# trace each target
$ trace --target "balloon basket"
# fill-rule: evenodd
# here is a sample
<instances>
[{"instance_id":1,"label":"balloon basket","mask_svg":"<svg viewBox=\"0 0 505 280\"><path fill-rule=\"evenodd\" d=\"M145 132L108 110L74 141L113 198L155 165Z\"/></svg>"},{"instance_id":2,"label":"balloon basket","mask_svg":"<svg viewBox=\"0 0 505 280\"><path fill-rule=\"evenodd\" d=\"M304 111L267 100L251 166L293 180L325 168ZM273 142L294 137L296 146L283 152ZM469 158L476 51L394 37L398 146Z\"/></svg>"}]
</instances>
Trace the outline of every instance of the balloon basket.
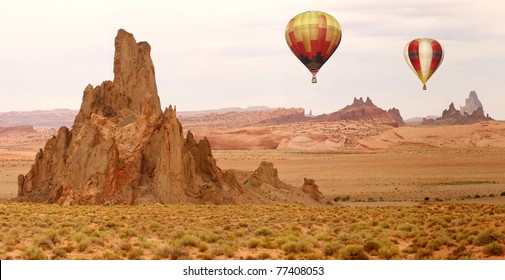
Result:
<instances>
[{"instance_id":1,"label":"balloon basket","mask_svg":"<svg viewBox=\"0 0 505 280\"><path fill-rule=\"evenodd\" d=\"M317 79L315 75L312 77L312 83L317 83Z\"/></svg>"},{"instance_id":2,"label":"balloon basket","mask_svg":"<svg viewBox=\"0 0 505 280\"><path fill-rule=\"evenodd\" d=\"M423 90L426 90L427 88L425 84L423 84Z\"/></svg>"}]
</instances>

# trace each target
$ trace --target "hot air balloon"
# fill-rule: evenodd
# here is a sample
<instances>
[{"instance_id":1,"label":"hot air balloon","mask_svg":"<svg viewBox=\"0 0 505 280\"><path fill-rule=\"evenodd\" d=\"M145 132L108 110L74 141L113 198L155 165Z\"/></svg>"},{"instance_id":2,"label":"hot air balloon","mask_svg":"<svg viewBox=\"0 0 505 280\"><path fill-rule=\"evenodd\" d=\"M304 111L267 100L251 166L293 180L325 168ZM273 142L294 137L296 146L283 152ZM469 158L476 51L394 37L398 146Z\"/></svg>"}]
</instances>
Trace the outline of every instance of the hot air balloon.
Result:
<instances>
[{"instance_id":1,"label":"hot air balloon","mask_svg":"<svg viewBox=\"0 0 505 280\"><path fill-rule=\"evenodd\" d=\"M440 43L433 39L427 38L417 38L408 43L405 47L404 52L404 56L407 63L420 79L423 84L423 90L426 90L426 83L441 64L444 56L444 52Z\"/></svg>"},{"instance_id":2,"label":"hot air balloon","mask_svg":"<svg viewBox=\"0 0 505 280\"><path fill-rule=\"evenodd\" d=\"M317 83L316 75L325 62L330 58L339 45L341 40L342 34L340 25L334 17L326 13L318 11L309 11L297 15L289 21L286 27L285 36L288 46L294 54L309 70L312 74L312 83Z\"/></svg>"}]
</instances>

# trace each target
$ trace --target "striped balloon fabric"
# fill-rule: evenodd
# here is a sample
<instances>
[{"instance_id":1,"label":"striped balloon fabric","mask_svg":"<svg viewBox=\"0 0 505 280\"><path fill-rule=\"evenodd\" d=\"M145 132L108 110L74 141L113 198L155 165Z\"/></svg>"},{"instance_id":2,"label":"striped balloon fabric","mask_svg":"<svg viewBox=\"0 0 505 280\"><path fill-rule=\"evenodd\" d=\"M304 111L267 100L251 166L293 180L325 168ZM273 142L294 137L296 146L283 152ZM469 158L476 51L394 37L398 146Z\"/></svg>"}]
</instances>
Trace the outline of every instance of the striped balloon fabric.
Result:
<instances>
[{"instance_id":1,"label":"striped balloon fabric","mask_svg":"<svg viewBox=\"0 0 505 280\"><path fill-rule=\"evenodd\" d=\"M313 74L312 83L317 82L316 75L319 70L323 65L331 56L340 44L342 34L340 25L334 17L326 13L318 11L309 11L297 15L289 21L286 27L285 35L286 41L290 49L309 70Z\"/></svg>"},{"instance_id":2,"label":"striped balloon fabric","mask_svg":"<svg viewBox=\"0 0 505 280\"><path fill-rule=\"evenodd\" d=\"M420 79L423 84L423 90L426 90L426 83L441 64L444 56L444 52L440 43L433 39L427 38L419 38L413 40L406 45L404 51L404 56L407 63Z\"/></svg>"}]
</instances>

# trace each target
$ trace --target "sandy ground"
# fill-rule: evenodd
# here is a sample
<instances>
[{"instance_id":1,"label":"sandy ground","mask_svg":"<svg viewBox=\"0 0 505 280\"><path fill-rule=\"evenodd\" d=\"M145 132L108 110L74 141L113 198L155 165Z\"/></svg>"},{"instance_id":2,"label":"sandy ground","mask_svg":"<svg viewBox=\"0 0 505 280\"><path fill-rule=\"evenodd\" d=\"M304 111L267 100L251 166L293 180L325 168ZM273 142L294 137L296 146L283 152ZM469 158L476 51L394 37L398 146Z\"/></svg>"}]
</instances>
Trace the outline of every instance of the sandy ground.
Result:
<instances>
[{"instance_id":1,"label":"sandy ground","mask_svg":"<svg viewBox=\"0 0 505 280\"><path fill-rule=\"evenodd\" d=\"M235 169L249 171L255 170L263 160L271 161L278 170L281 180L294 186L302 186L304 178L313 178L328 199L343 205L351 203L368 206L399 203L417 203L428 197L430 201L442 201L453 200L469 202L505 204L505 197L500 197L501 192L505 192L505 148L486 148L473 147L465 148L398 149L371 153L361 153L351 149L343 149L339 152L323 153L314 153L270 150L262 151L213 151L219 167L223 169ZM17 193L17 178L19 174L26 174L32 165L37 148L2 148L0 152L0 200L13 199Z\"/></svg>"},{"instance_id":2,"label":"sandy ground","mask_svg":"<svg viewBox=\"0 0 505 280\"><path fill-rule=\"evenodd\" d=\"M0 201L5 201L5 200L14 198L17 194L17 179L19 174L26 174L29 170L34 161L33 160L37 151L33 149L24 150L26 149L0 149Z\"/></svg>"},{"instance_id":3,"label":"sandy ground","mask_svg":"<svg viewBox=\"0 0 505 280\"><path fill-rule=\"evenodd\" d=\"M351 149L333 153L305 153L270 151L213 151L219 166L224 169L254 170L262 160L272 161L278 170L280 179L295 186L302 186L304 177L315 179L321 190L328 198L332 199L340 197L339 202L343 200L364 202L387 201L416 201L423 200L427 197L431 200L454 200L493 196L498 196L505 191L505 148L435 148L433 149L402 149L371 153L356 153Z\"/></svg>"}]
</instances>

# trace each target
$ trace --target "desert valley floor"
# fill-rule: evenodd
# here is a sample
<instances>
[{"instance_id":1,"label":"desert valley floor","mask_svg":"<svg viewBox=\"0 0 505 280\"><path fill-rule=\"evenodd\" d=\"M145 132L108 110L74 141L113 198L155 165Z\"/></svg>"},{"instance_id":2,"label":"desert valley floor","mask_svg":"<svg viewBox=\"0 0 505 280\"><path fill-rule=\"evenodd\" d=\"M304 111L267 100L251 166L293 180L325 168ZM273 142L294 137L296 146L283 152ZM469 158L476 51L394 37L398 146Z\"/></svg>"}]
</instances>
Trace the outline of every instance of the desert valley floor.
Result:
<instances>
[{"instance_id":1,"label":"desert valley floor","mask_svg":"<svg viewBox=\"0 0 505 280\"><path fill-rule=\"evenodd\" d=\"M395 149L367 152L344 148L336 152L252 151L215 150L213 154L222 169L254 170L262 160L271 161L278 170L280 179L299 188L303 183L303 178L313 178L326 197L327 204L316 207L297 205L216 205L84 206L67 206L13 203L9 201L17 195L17 174L26 174L33 162L36 149L27 147L0 148L0 216L0 259L191 259L458 259L505 259L505 148L490 147L420 148Z\"/></svg>"}]
</instances>

